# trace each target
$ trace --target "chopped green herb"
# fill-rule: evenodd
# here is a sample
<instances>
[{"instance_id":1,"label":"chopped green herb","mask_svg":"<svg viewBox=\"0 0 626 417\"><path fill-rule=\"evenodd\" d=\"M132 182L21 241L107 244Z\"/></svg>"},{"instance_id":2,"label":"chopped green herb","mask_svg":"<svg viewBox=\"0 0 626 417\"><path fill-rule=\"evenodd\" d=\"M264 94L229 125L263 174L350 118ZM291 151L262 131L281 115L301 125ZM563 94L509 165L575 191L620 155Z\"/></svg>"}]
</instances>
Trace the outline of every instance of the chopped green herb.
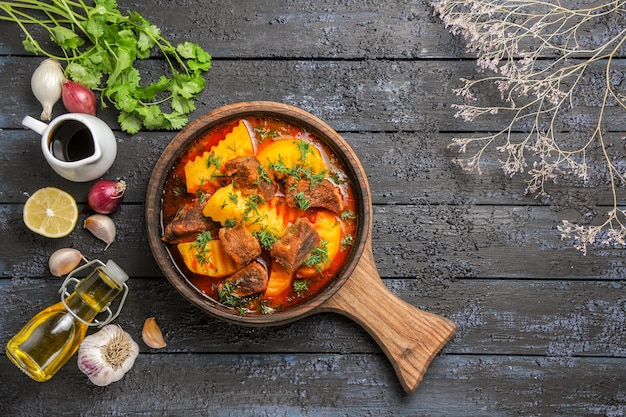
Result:
<instances>
[{"instance_id":1,"label":"chopped green herb","mask_svg":"<svg viewBox=\"0 0 626 417\"><path fill-rule=\"evenodd\" d=\"M243 298L235 294L234 295L234 291L241 283L243 279L240 278L234 282L227 281L223 281L221 286L220 285L215 288L218 296L218 301L224 305L228 307L232 307L237 309L241 312L245 308L246 302Z\"/></svg>"},{"instance_id":2,"label":"chopped green herb","mask_svg":"<svg viewBox=\"0 0 626 417\"><path fill-rule=\"evenodd\" d=\"M224 227L229 228L235 227L237 224L238 223L236 219L227 219L225 222Z\"/></svg>"},{"instance_id":3,"label":"chopped green herb","mask_svg":"<svg viewBox=\"0 0 626 417\"><path fill-rule=\"evenodd\" d=\"M319 245L312 250L308 257L302 264L309 267L315 267L316 270L321 271L326 263L329 261L328 248L328 242L324 240L321 240Z\"/></svg>"},{"instance_id":4,"label":"chopped green herb","mask_svg":"<svg viewBox=\"0 0 626 417\"><path fill-rule=\"evenodd\" d=\"M340 215L340 219L344 221L348 220L352 220L356 219L356 215L355 215L354 211L350 210L344 210Z\"/></svg>"},{"instance_id":5,"label":"chopped green herb","mask_svg":"<svg viewBox=\"0 0 626 417\"><path fill-rule=\"evenodd\" d=\"M222 157L216 157L214 152L212 152L208 155L207 160L207 167L209 167L213 166L217 169L219 170L222 164Z\"/></svg>"},{"instance_id":6,"label":"chopped green herb","mask_svg":"<svg viewBox=\"0 0 626 417\"><path fill-rule=\"evenodd\" d=\"M196 251L196 258L200 264L202 264L210 262L210 250L206 248L208 242L212 240L211 232L205 231L196 236L192 246Z\"/></svg>"},{"instance_id":7,"label":"chopped green herb","mask_svg":"<svg viewBox=\"0 0 626 417\"><path fill-rule=\"evenodd\" d=\"M311 148L311 144L307 142L300 140L296 141L294 141L300 151L301 157L300 155L300 160L302 161L306 161L308 153L313 154L313 150Z\"/></svg>"},{"instance_id":8,"label":"chopped green herb","mask_svg":"<svg viewBox=\"0 0 626 417\"><path fill-rule=\"evenodd\" d=\"M263 141L269 138L273 138L282 137L282 133L280 131L272 129L268 129L261 127L256 127L253 129L255 133L259 138L262 142Z\"/></svg>"},{"instance_id":9,"label":"chopped green herb","mask_svg":"<svg viewBox=\"0 0 626 417\"><path fill-rule=\"evenodd\" d=\"M354 242L354 240L353 236L349 235L347 235L343 237L341 241L342 250L346 250L344 249L348 246L352 246Z\"/></svg>"},{"instance_id":10,"label":"chopped green herb","mask_svg":"<svg viewBox=\"0 0 626 417\"><path fill-rule=\"evenodd\" d=\"M273 314L276 310L270 306L269 307L269 302L268 300L264 300L259 306L261 314L268 315Z\"/></svg>"},{"instance_id":11,"label":"chopped green herb","mask_svg":"<svg viewBox=\"0 0 626 417\"><path fill-rule=\"evenodd\" d=\"M297 296L302 296L307 290L308 292L309 285L308 280L297 279L293 281L293 287L294 291L299 295Z\"/></svg>"},{"instance_id":12,"label":"chopped green herb","mask_svg":"<svg viewBox=\"0 0 626 417\"><path fill-rule=\"evenodd\" d=\"M310 206L310 202L305 196L304 192L299 192L295 194L294 193L294 198L297 203L299 208L302 210L307 210Z\"/></svg>"},{"instance_id":13,"label":"chopped green herb","mask_svg":"<svg viewBox=\"0 0 626 417\"><path fill-rule=\"evenodd\" d=\"M263 165L259 165L258 170L259 178L258 176L258 181L263 180L268 183L271 183L272 181L269 175L269 174Z\"/></svg>"},{"instance_id":14,"label":"chopped green herb","mask_svg":"<svg viewBox=\"0 0 626 417\"><path fill-rule=\"evenodd\" d=\"M257 239L262 247L269 250L272 245L279 240L275 233L272 232L266 228L261 229L263 230L252 232L253 236Z\"/></svg>"}]
</instances>

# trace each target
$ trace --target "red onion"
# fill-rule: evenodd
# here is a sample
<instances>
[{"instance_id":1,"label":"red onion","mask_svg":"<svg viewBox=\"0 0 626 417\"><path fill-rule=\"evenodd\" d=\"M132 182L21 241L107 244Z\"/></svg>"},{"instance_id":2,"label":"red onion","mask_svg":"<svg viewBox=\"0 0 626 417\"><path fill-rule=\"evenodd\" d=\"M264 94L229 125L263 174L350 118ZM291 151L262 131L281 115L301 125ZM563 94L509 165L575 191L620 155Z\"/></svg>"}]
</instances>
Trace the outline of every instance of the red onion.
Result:
<instances>
[{"instance_id":1,"label":"red onion","mask_svg":"<svg viewBox=\"0 0 626 417\"><path fill-rule=\"evenodd\" d=\"M62 86L62 100L64 105L69 112L78 113L84 113L96 116L96 98L94 93L87 87L79 83L67 79Z\"/></svg>"},{"instance_id":2,"label":"red onion","mask_svg":"<svg viewBox=\"0 0 626 417\"><path fill-rule=\"evenodd\" d=\"M122 202L124 193L126 189L126 183L122 180L117 181L109 180L99 180L92 186L88 194L88 205L96 212L102 214L108 214L117 210L120 206Z\"/></svg>"}]
</instances>

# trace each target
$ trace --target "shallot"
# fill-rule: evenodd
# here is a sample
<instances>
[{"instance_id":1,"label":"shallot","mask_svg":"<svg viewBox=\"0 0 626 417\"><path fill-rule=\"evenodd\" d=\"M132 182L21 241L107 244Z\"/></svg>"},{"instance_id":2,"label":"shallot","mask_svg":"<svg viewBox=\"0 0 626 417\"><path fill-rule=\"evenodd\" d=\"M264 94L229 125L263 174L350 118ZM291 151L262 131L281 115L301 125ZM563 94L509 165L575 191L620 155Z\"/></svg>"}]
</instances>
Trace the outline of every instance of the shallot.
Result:
<instances>
[{"instance_id":1,"label":"shallot","mask_svg":"<svg viewBox=\"0 0 626 417\"><path fill-rule=\"evenodd\" d=\"M54 105L62 96L62 87L63 83L66 79L61 66L55 59L50 58L43 61L33 73L31 79L31 88L34 95L43 107L43 110L40 117L42 121L47 121L51 119L52 111Z\"/></svg>"},{"instance_id":2,"label":"shallot","mask_svg":"<svg viewBox=\"0 0 626 417\"><path fill-rule=\"evenodd\" d=\"M104 179L106 180L100 180L93 184L88 193L88 205L96 212L102 214L109 214L117 210L121 205L126 188L126 182L122 180L116 181Z\"/></svg>"},{"instance_id":3,"label":"shallot","mask_svg":"<svg viewBox=\"0 0 626 417\"><path fill-rule=\"evenodd\" d=\"M96 97L92 90L82 84L66 79L62 85L62 101L66 109L71 112L89 114L95 116L96 114Z\"/></svg>"}]
</instances>

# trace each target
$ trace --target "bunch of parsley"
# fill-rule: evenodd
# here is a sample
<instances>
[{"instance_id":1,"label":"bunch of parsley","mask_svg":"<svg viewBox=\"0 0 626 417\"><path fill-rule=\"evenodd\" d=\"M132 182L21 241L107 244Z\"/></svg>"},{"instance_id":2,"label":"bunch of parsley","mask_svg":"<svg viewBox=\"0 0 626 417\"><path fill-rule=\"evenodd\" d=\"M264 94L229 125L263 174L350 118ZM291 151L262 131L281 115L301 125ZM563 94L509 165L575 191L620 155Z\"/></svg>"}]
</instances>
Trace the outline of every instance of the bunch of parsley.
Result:
<instances>
[{"instance_id":1,"label":"bunch of parsley","mask_svg":"<svg viewBox=\"0 0 626 417\"><path fill-rule=\"evenodd\" d=\"M23 45L26 51L44 55L66 63L65 76L100 93L100 101L103 108L110 102L120 112L118 121L123 131L133 134L144 128L150 130L178 130L188 123L188 114L195 109L194 100L205 87L203 73L211 69L211 56L197 44L186 42L174 46L161 35L160 29L136 12L125 15L120 12L115 0L95 0L91 7L82 0L54 0L47 2L40 0L15 0L11 1L0 1L0 19L17 23L26 36ZM154 51L162 54L171 72L142 86L140 72L136 67L137 61L149 58ZM57 54L44 50L28 28L33 25L43 28L62 52Z\"/></svg>"}]
</instances>

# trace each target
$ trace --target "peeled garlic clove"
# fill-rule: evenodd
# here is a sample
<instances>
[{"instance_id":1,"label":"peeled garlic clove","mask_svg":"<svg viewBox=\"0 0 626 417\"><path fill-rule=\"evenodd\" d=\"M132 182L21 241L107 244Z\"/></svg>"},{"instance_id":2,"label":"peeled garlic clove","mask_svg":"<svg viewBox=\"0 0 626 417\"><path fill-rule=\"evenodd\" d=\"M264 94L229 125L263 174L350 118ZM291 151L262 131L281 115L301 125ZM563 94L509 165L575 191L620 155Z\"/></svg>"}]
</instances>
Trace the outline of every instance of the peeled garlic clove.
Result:
<instances>
[{"instance_id":1,"label":"peeled garlic clove","mask_svg":"<svg viewBox=\"0 0 626 417\"><path fill-rule=\"evenodd\" d=\"M109 216L101 214L93 214L84 220L83 227L90 231L95 236L107 244L105 251L115 239L116 235L116 228L114 223Z\"/></svg>"},{"instance_id":2,"label":"peeled garlic clove","mask_svg":"<svg viewBox=\"0 0 626 417\"><path fill-rule=\"evenodd\" d=\"M50 257L48 263L50 271L53 276L61 277L67 274L76 268L84 258L80 251L72 248L62 248L54 252Z\"/></svg>"},{"instance_id":3,"label":"peeled garlic clove","mask_svg":"<svg viewBox=\"0 0 626 417\"><path fill-rule=\"evenodd\" d=\"M162 348L166 346L162 333L154 317L149 317L151 318L146 319L143 327L142 334L142 338L144 342L148 347L158 349Z\"/></svg>"},{"instance_id":4,"label":"peeled garlic clove","mask_svg":"<svg viewBox=\"0 0 626 417\"><path fill-rule=\"evenodd\" d=\"M105 326L98 332L86 337L82 342L78 350L78 367L90 380L94 384L100 386L106 386L121 379L132 367L139 352L139 347L129 334L120 327L116 325L109 324Z\"/></svg>"}]
</instances>

